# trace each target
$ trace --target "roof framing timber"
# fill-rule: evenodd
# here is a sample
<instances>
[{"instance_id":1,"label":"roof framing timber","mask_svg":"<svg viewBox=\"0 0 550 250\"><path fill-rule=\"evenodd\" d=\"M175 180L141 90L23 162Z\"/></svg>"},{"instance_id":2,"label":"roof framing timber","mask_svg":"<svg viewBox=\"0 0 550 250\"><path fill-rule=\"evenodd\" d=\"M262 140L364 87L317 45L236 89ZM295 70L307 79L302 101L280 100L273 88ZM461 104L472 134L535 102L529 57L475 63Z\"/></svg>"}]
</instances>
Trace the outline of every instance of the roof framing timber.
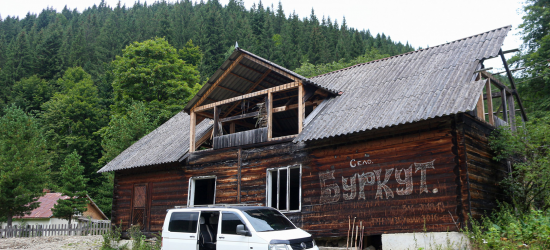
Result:
<instances>
[{"instance_id":1,"label":"roof framing timber","mask_svg":"<svg viewBox=\"0 0 550 250\"><path fill-rule=\"evenodd\" d=\"M266 95L269 92L273 93L278 92L284 91L290 89L298 88L299 84L299 82L292 82L286 84L255 92L231 98L221 101L209 104L203 106L195 107L193 111L198 112L214 108L216 106L222 105L254 97L262 95Z\"/></svg>"}]
</instances>

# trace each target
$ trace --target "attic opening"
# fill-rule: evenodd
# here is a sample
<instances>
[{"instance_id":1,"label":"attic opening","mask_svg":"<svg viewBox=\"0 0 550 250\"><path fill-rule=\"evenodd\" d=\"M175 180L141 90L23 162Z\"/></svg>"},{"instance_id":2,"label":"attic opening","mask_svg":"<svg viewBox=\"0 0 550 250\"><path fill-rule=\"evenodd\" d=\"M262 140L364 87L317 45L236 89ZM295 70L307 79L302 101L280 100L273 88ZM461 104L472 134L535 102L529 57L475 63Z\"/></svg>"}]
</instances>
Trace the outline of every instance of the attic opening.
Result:
<instances>
[{"instance_id":1,"label":"attic opening","mask_svg":"<svg viewBox=\"0 0 550 250\"><path fill-rule=\"evenodd\" d=\"M255 144L272 141L294 138L303 130L305 118L329 95L333 93L312 84L307 83L294 73L283 68L237 49L233 54L211 78L186 107L191 117L190 136L190 152L197 150L216 149ZM196 134L196 126L206 119L211 127L208 131L201 130L200 134Z\"/></svg>"}]
</instances>

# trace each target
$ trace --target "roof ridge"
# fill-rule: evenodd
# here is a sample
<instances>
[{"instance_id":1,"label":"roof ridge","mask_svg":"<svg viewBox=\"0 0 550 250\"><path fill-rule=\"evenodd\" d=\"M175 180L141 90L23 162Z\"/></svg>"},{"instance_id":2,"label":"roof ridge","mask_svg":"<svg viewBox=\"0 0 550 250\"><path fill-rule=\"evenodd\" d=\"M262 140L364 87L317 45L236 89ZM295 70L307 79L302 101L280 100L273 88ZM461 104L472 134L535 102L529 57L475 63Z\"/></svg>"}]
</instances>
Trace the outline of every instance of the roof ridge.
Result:
<instances>
[{"instance_id":1,"label":"roof ridge","mask_svg":"<svg viewBox=\"0 0 550 250\"><path fill-rule=\"evenodd\" d=\"M404 56L410 54L427 50L450 44L456 42L474 37L484 34L488 33L505 28L511 28L512 26L513 25L509 25L491 30L477 34L466 37L449 42L430 47L400 54L388 57L375 60L363 63L356 64L348 67L330 72L325 73L320 75L309 78L310 79L312 79L336 73L347 70L352 68L361 66L381 61L386 60L392 59L400 56Z\"/></svg>"}]
</instances>

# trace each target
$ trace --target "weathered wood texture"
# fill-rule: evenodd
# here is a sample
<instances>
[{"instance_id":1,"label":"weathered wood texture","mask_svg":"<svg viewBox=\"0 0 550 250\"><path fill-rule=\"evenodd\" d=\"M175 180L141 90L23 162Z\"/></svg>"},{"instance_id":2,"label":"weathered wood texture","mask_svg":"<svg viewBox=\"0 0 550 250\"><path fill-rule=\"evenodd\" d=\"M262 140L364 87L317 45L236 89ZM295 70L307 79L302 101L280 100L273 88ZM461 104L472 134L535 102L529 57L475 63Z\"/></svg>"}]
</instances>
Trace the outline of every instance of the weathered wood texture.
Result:
<instances>
[{"instance_id":1,"label":"weathered wood texture","mask_svg":"<svg viewBox=\"0 0 550 250\"><path fill-rule=\"evenodd\" d=\"M148 170L129 170L124 173L117 172L115 180L116 188L113 209L113 222L123 221L126 227L130 218L132 185L148 182L149 192L149 231L154 232L161 230L166 209L178 205L187 205L188 178L202 176L217 176L215 203L233 203L266 204L266 188L267 168L302 165L302 212L285 214L295 223L317 237L345 237L348 229L348 216L355 217L365 225L365 235L429 231L455 231L467 221L467 216L470 212L475 216L486 210L494 208L494 199L500 192L496 185L498 178L492 175L501 169L500 165L491 161L491 155L487 145L487 136L491 129L489 125L468 116L448 116L405 125L365 132L361 134L312 142L307 144L284 141L274 144L242 149L239 158L239 148L227 148L193 153L186 164L160 168L155 166L143 168Z\"/></svg>"},{"instance_id":2,"label":"weathered wood texture","mask_svg":"<svg viewBox=\"0 0 550 250\"><path fill-rule=\"evenodd\" d=\"M117 225L122 221L123 230L127 230L132 221L133 197L133 187L136 185L147 185L146 209L145 210L146 220L145 231L155 232L162 231L162 226L167 209L172 208L177 205L186 205L187 201L187 187L189 178L185 179L184 172L178 164L169 164L171 165L159 167L159 166L148 167L141 169L132 169L124 171L119 171L115 173L115 187L111 221Z\"/></svg>"},{"instance_id":3,"label":"weathered wood texture","mask_svg":"<svg viewBox=\"0 0 550 250\"><path fill-rule=\"evenodd\" d=\"M482 215L497 207L496 200L507 200L502 190L499 186L499 182L503 180L507 173L506 165L493 160L494 155L489 146L488 137L494 128L486 123L480 122L473 117L465 114L463 115L457 115L457 127L459 135L459 140L463 141L465 153L465 157L468 176L470 201L471 207L470 212L472 216L477 219Z\"/></svg>"},{"instance_id":4,"label":"weathered wood texture","mask_svg":"<svg viewBox=\"0 0 550 250\"><path fill-rule=\"evenodd\" d=\"M213 142L213 148L218 149L238 146L245 145L254 144L268 141L268 129L267 127L261 128L245 131L235 133L231 134L214 137Z\"/></svg>"}]
</instances>

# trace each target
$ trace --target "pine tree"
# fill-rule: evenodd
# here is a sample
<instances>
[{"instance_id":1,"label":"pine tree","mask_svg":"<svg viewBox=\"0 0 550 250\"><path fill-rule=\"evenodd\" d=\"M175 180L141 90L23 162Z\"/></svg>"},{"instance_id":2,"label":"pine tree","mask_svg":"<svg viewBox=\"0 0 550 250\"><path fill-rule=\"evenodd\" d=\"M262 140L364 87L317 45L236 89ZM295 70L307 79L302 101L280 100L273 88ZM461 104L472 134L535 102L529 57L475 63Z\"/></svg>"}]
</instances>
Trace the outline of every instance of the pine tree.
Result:
<instances>
[{"instance_id":1,"label":"pine tree","mask_svg":"<svg viewBox=\"0 0 550 250\"><path fill-rule=\"evenodd\" d=\"M50 160L50 155L46 148L47 144L40 126L39 121L33 116L27 114L22 110L12 105L4 110L5 115L0 118L0 210L0 214L4 215L7 220L8 227L12 225L12 216L23 216L39 206L37 202L38 197L43 195L42 191L48 179Z\"/></svg>"},{"instance_id":2,"label":"pine tree","mask_svg":"<svg viewBox=\"0 0 550 250\"><path fill-rule=\"evenodd\" d=\"M70 225L74 216L79 215L86 211L88 202L86 187L86 182L88 181L84 176L84 168L80 163L80 157L75 150L71 154L67 155L61 168L61 193L65 196L69 196L65 199L59 199L52 210L54 217L68 219L68 225Z\"/></svg>"}]
</instances>

